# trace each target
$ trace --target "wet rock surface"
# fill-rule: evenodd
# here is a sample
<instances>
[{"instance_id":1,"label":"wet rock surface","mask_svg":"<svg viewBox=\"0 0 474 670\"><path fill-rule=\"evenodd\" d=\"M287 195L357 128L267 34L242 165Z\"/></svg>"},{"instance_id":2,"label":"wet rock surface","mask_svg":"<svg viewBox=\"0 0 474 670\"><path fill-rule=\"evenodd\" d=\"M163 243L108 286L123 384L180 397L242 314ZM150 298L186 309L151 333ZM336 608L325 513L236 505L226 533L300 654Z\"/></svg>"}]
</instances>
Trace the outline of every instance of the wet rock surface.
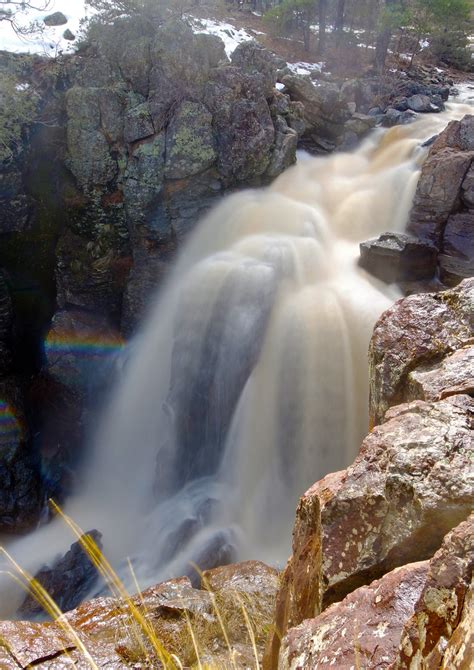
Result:
<instances>
[{"instance_id":1,"label":"wet rock surface","mask_svg":"<svg viewBox=\"0 0 474 670\"><path fill-rule=\"evenodd\" d=\"M54 623L0 622L0 660L6 669L30 666L50 669L52 660L60 667L90 667L90 658L101 668L151 667L162 667L155 646L161 643L168 654L175 653L185 667L196 663L196 649L195 644L199 645L201 662L206 662L213 667L231 667L235 657L240 668L256 662L255 651L261 656L266 629L270 623L278 582L277 572L261 563L250 561L206 572L207 589L194 589L187 578L176 579L150 588L126 602L112 597L102 597L84 604ZM227 638L231 647L229 651L221 627L221 622L225 627ZM254 648L247 622L251 622L255 643ZM246 620L239 605L240 601L247 614Z\"/></svg>"},{"instance_id":2,"label":"wet rock surface","mask_svg":"<svg viewBox=\"0 0 474 670\"><path fill-rule=\"evenodd\" d=\"M316 618L308 619L297 627L290 629L283 640L278 668L322 668L329 667L402 668L415 667L444 668L461 668L470 663L469 645L472 639L467 620L471 607L470 583L474 558L473 515L444 538L440 548L429 561L407 564L388 573L368 586L358 588L341 601L332 605Z\"/></svg>"},{"instance_id":3,"label":"wet rock surface","mask_svg":"<svg viewBox=\"0 0 474 670\"><path fill-rule=\"evenodd\" d=\"M283 669L341 667L388 668L396 657L404 624L413 612L418 598L427 580L428 561L413 563L397 569L371 584L355 590L342 601L331 606L315 619L308 619L299 626L290 630L283 639L278 668Z\"/></svg>"}]
</instances>

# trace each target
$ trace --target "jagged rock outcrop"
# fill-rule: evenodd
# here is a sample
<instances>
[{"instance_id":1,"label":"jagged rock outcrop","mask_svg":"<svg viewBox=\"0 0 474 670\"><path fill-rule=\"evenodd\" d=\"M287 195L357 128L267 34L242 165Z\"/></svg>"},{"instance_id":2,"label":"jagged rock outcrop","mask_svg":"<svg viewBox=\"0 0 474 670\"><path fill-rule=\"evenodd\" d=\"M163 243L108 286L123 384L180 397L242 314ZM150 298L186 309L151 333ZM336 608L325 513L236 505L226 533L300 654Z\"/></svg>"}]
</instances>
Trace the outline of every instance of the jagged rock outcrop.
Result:
<instances>
[{"instance_id":1,"label":"jagged rock outcrop","mask_svg":"<svg viewBox=\"0 0 474 670\"><path fill-rule=\"evenodd\" d=\"M11 670L32 665L44 670L51 667L51 662L73 662L79 667L90 667L90 658L100 667L129 668L134 664L150 663L152 667L162 667L156 650L161 644L167 654L175 654L184 667L195 664L198 652L201 664L213 667L247 667L255 665L261 655L267 627L270 623L278 582L278 573L260 562L250 561L204 573L207 589L194 589L187 578L175 579L148 589L128 602L112 597L101 597L83 604L54 623L42 624L23 622L0 622L0 661L4 670Z\"/></svg>"},{"instance_id":2,"label":"jagged rock outcrop","mask_svg":"<svg viewBox=\"0 0 474 670\"><path fill-rule=\"evenodd\" d=\"M437 379L437 395L445 396L453 394L448 390L455 386L470 389L470 366L461 365L453 382L453 362L442 363L444 358L470 344L474 335L474 279L466 279L455 289L434 294L413 295L399 301L383 314L375 326L369 353L370 377L370 416L373 424L380 423L389 407L417 398L429 398L419 388L418 375L434 371L451 370L447 378L443 376Z\"/></svg>"},{"instance_id":3,"label":"jagged rock outcrop","mask_svg":"<svg viewBox=\"0 0 474 670\"><path fill-rule=\"evenodd\" d=\"M467 629L470 604L470 584L474 559L474 514L446 536L441 547L430 561L409 564L396 569L377 580L350 593L344 600L329 607L318 617L304 621L301 625L288 631L283 641L278 668L282 669L340 667L391 668L425 667L436 668L463 668L469 664L471 635Z\"/></svg>"},{"instance_id":4,"label":"jagged rock outcrop","mask_svg":"<svg viewBox=\"0 0 474 670\"><path fill-rule=\"evenodd\" d=\"M427 580L415 606L413 615L405 624L394 667L398 670L408 667L415 663L422 667L437 667L456 670L467 666L472 660L471 655L473 638L472 621L468 619L472 613L472 574L474 566L474 513L469 518L446 536L441 547L430 561Z\"/></svg>"},{"instance_id":5,"label":"jagged rock outcrop","mask_svg":"<svg viewBox=\"0 0 474 670\"><path fill-rule=\"evenodd\" d=\"M423 165L408 226L408 231L422 241L428 241L434 244L438 250L438 263L441 281L450 286L455 285L464 278L474 276L474 247L472 241L474 226L474 208L471 195L473 178L474 144L474 116L468 114L460 121L452 121L432 145L428 156Z\"/></svg>"},{"instance_id":6,"label":"jagged rock outcrop","mask_svg":"<svg viewBox=\"0 0 474 670\"><path fill-rule=\"evenodd\" d=\"M299 502L293 538L293 553L285 572L277 602L276 619L277 631L271 644L269 668L274 665L279 641L286 630L319 613L322 608L396 567L410 562L427 559L438 549L445 534L468 516L474 503L473 483L466 474L474 452L473 421L474 402L468 396L460 395L435 403L417 401L395 407L387 413L386 421L367 436L353 465L345 471L328 475L308 490Z\"/></svg>"},{"instance_id":7,"label":"jagged rock outcrop","mask_svg":"<svg viewBox=\"0 0 474 670\"><path fill-rule=\"evenodd\" d=\"M278 665L279 670L320 669L328 667L353 668L388 668L396 656L405 621L412 615L416 603L427 581L428 561L410 564L396 569L368 586L360 587L348 595L342 602L332 605L316 618L306 620L298 626L289 630L283 640Z\"/></svg>"},{"instance_id":8,"label":"jagged rock outcrop","mask_svg":"<svg viewBox=\"0 0 474 670\"><path fill-rule=\"evenodd\" d=\"M230 189L265 184L295 161L298 136L304 126L301 106L275 89L277 63L274 56L254 43L240 45L229 64L220 38L194 33L184 21L176 20L162 26L137 26L133 18L100 27L100 38L57 64L34 57L4 55L0 68L29 88L38 101L38 115L45 122L24 131L24 144L0 168L0 267L8 271L9 287L0 278L0 375L5 367L25 399L27 417L34 440L35 460L41 465L49 488L40 495L61 497L81 434L84 404L91 387L85 389L86 363L80 348L100 344L106 330L131 335L179 247L200 217ZM15 348L11 348L11 321L15 321ZM60 415L54 427L50 419L53 406ZM105 352L102 348L88 363L98 362ZM44 352L44 335L49 331ZM54 339L61 346L49 346Z\"/></svg>"}]
</instances>

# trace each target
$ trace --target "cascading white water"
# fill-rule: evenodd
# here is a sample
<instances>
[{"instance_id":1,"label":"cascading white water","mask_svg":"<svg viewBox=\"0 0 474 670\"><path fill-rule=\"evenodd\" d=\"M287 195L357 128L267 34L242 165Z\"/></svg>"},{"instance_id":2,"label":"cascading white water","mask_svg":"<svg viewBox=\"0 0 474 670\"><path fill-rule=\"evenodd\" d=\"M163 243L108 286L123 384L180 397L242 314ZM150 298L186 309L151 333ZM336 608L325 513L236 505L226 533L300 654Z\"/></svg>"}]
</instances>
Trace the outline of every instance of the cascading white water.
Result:
<instances>
[{"instance_id":1,"label":"cascading white water","mask_svg":"<svg viewBox=\"0 0 474 670\"><path fill-rule=\"evenodd\" d=\"M321 158L304 157L266 189L231 195L202 222L189 240L143 328L135 340L119 386L102 421L80 494L68 503L66 512L84 529L98 528L104 535L105 554L118 569L127 555L132 557L141 586L189 571L189 563L206 557L259 558L274 564L285 560L289 552L295 504L305 489L324 474L348 466L367 430L367 348L374 322L398 294L357 268L358 243L388 230L404 229L425 150L420 147L420 142L443 128L451 118L461 118L470 108L456 103L444 114L430 115L412 125L374 133L356 152ZM61 521L55 521L27 537L10 543L9 550L32 573L74 541ZM0 616L14 616L20 596L13 583L3 577L0 583Z\"/></svg>"}]
</instances>

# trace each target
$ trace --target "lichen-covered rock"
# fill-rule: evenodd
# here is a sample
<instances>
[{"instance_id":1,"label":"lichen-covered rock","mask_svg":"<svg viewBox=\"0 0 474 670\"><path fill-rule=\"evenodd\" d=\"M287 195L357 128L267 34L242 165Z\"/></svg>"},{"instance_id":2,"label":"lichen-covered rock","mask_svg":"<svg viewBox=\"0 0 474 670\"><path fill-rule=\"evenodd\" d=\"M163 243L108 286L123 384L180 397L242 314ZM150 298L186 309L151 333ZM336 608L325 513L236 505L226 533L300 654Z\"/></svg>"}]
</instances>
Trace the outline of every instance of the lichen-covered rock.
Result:
<instances>
[{"instance_id":1,"label":"lichen-covered rock","mask_svg":"<svg viewBox=\"0 0 474 670\"><path fill-rule=\"evenodd\" d=\"M396 661L391 667L398 670L409 667L446 668L452 669L466 667L472 660L472 619L469 631L468 610L472 607L469 593L474 565L474 513L466 521L462 523L446 536L441 547L429 562L429 569L426 582L416 602L413 614L405 624Z\"/></svg>"},{"instance_id":2,"label":"lichen-covered rock","mask_svg":"<svg viewBox=\"0 0 474 670\"><path fill-rule=\"evenodd\" d=\"M384 415L388 408L413 398L407 379L408 375L419 367L439 363L440 359L469 343L474 334L474 279L466 279L455 289L435 294L425 294L413 295L399 301L382 315L374 329L369 352L370 376L370 412L372 424L377 424L383 421Z\"/></svg>"},{"instance_id":3,"label":"lichen-covered rock","mask_svg":"<svg viewBox=\"0 0 474 670\"><path fill-rule=\"evenodd\" d=\"M217 156L215 149L215 142L212 126L212 116L205 106L200 103L185 101L180 106L174 115L167 129L166 140L166 153L165 176L170 179L182 179L204 171L215 163Z\"/></svg>"},{"instance_id":4,"label":"lichen-covered rock","mask_svg":"<svg viewBox=\"0 0 474 670\"><path fill-rule=\"evenodd\" d=\"M278 670L319 670L325 668L363 668L367 670L392 667L391 663L395 660L404 624L411 614L426 582L429 563L425 562L414 563L398 568L371 584L357 589L346 597L342 602L334 604L316 618L307 620L297 627L290 629L283 639L278 666Z\"/></svg>"},{"instance_id":5,"label":"lichen-covered rock","mask_svg":"<svg viewBox=\"0 0 474 670\"><path fill-rule=\"evenodd\" d=\"M137 104L128 110L125 117L124 137L125 141L129 143L149 137L155 134L154 127L149 106L147 102L142 102Z\"/></svg>"},{"instance_id":6,"label":"lichen-covered rock","mask_svg":"<svg viewBox=\"0 0 474 670\"><path fill-rule=\"evenodd\" d=\"M133 237L135 226L145 223L151 213L151 209L162 191L165 160L165 134L162 132L143 141L134 147L129 157L125 173L124 196L127 213L130 220L129 228Z\"/></svg>"},{"instance_id":7,"label":"lichen-covered rock","mask_svg":"<svg viewBox=\"0 0 474 670\"><path fill-rule=\"evenodd\" d=\"M231 63L241 68L246 73L257 79L259 86L267 99L273 98L277 76L276 57L256 42L250 41L239 44L232 55Z\"/></svg>"},{"instance_id":8,"label":"lichen-covered rock","mask_svg":"<svg viewBox=\"0 0 474 670\"><path fill-rule=\"evenodd\" d=\"M221 67L215 69L206 89L206 102L213 115L217 138L218 168L227 183L256 179L264 174L268 167L274 142L275 132L269 108L262 91L236 67Z\"/></svg>"},{"instance_id":9,"label":"lichen-covered rock","mask_svg":"<svg viewBox=\"0 0 474 670\"><path fill-rule=\"evenodd\" d=\"M471 659L472 643L472 624L469 620L472 604L471 576L474 563L474 514L445 537L440 548L429 561L407 564L388 573L380 579L353 591L341 601L332 605L316 618L308 619L298 626L289 630L282 642L278 669L312 669L331 667L389 668L395 670L410 668L468 668Z\"/></svg>"},{"instance_id":10,"label":"lichen-covered rock","mask_svg":"<svg viewBox=\"0 0 474 670\"><path fill-rule=\"evenodd\" d=\"M274 667L281 637L290 626L298 625L306 618L316 616L324 606L341 599L356 588L405 563L428 559L439 548L445 534L470 514L474 501L474 489L470 464L474 454L473 425L474 402L469 396L458 395L436 403L415 402L394 408L387 413L386 422L372 431L364 441L355 463L345 471L328 475L305 493L298 506L293 539L293 553L283 577L276 610L276 631L271 637L267 650L266 667Z\"/></svg>"},{"instance_id":11,"label":"lichen-covered rock","mask_svg":"<svg viewBox=\"0 0 474 670\"><path fill-rule=\"evenodd\" d=\"M66 95L66 101L68 117L67 133L68 155L68 165L81 186L85 189L91 188L96 185L105 185L113 180L117 172L117 164L110 154L109 145L105 136L100 130L100 93L98 89L90 88L72 87Z\"/></svg>"}]
</instances>

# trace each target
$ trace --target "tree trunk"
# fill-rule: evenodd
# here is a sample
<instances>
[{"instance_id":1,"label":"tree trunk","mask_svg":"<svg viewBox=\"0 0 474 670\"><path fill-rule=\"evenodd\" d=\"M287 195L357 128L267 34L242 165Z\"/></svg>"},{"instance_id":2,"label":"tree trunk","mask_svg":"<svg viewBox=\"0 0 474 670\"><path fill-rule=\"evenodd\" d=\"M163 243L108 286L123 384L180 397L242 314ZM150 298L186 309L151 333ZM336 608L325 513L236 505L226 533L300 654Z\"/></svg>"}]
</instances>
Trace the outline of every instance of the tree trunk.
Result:
<instances>
[{"instance_id":1,"label":"tree trunk","mask_svg":"<svg viewBox=\"0 0 474 670\"><path fill-rule=\"evenodd\" d=\"M393 27L389 25L381 29L377 36L376 44L375 65L378 72L382 72L384 68L389 46L393 31ZM397 4L398 0L385 0L385 7L389 9Z\"/></svg>"},{"instance_id":2,"label":"tree trunk","mask_svg":"<svg viewBox=\"0 0 474 670\"><path fill-rule=\"evenodd\" d=\"M345 4L346 0L338 0L337 5L336 11L335 26L335 30L339 35L342 34L344 28L345 10Z\"/></svg>"},{"instance_id":3,"label":"tree trunk","mask_svg":"<svg viewBox=\"0 0 474 670\"><path fill-rule=\"evenodd\" d=\"M327 13L327 0L319 0L319 35L318 54L321 55L325 52L326 46L326 35Z\"/></svg>"}]
</instances>

